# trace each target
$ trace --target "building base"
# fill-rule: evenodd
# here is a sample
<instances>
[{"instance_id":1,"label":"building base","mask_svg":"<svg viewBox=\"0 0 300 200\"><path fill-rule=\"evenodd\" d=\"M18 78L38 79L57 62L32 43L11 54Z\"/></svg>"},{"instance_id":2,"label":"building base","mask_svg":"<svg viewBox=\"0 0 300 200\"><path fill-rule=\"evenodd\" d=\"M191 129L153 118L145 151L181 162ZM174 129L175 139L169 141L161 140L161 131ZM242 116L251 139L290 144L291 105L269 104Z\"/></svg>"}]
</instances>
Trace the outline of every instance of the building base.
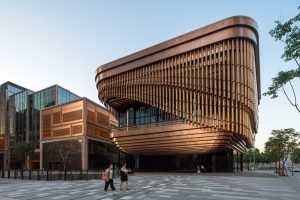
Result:
<instances>
[{"instance_id":1,"label":"building base","mask_svg":"<svg viewBox=\"0 0 300 200\"><path fill-rule=\"evenodd\" d=\"M197 166L203 166L202 172L232 172L243 171L242 166L243 158L242 154L233 150L227 150L229 151L218 152L207 154L199 154L177 155L155 156L135 156L135 171L152 172L197 172Z\"/></svg>"}]
</instances>

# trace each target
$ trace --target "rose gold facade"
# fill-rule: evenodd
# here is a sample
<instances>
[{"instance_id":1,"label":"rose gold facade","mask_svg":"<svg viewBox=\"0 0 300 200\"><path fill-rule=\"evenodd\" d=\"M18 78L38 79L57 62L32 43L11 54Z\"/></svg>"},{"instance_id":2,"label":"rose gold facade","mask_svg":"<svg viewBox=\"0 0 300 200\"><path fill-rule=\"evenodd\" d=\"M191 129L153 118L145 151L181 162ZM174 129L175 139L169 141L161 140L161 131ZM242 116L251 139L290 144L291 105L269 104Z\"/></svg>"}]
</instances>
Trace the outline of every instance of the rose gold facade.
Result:
<instances>
[{"instance_id":1,"label":"rose gold facade","mask_svg":"<svg viewBox=\"0 0 300 200\"><path fill-rule=\"evenodd\" d=\"M119 110L132 105L141 105L155 107L160 110L175 116L176 120L169 123L162 123L112 130L111 138L118 148L126 152L138 155L150 155L185 154L211 152L232 149L242 152L246 149L252 147L258 124L258 107L260 96L259 51L257 25L255 21L248 17L239 16L228 18L188 33L151 47L99 67L96 72L96 79L99 98L117 118Z\"/></svg>"}]
</instances>

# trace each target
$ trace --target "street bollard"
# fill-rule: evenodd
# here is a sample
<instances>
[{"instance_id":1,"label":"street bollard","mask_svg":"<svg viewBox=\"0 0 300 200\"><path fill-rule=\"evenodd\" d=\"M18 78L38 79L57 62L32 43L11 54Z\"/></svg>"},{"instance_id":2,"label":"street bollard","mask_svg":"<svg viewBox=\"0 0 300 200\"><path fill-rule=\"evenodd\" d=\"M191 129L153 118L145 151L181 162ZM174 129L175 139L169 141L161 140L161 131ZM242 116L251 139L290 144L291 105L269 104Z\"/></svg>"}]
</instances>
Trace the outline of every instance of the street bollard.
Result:
<instances>
[{"instance_id":1,"label":"street bollard","mask_svg":"<svg viewBox=\"0 0 300 200\"><path fill-rule=\"evenodd\" d=\"M49 170L47 170L46 173L46 180L49 181Z\"/></svg>"},{"instance_id":2,"label":"street bollard","mask_svg":"<svg viewBox=\"0 0 300 200\"><path fill-rule=\"evenodd\" d=\"M60 169L59 172L59 180L62 180L62 173Z\"/></svg>"},{"instance_id":3,"label":"street bollard","mask_svg":"<svg viewBox=\"0 0 300 200\"><path fill-rule=\"evenodd\" d=\"M22 171L21 169L21 179L24 179L23 169Z\"/></svg>"},{"instance_id":4,"label":"street bollard","mask_svg":"<svg viewBox=\"0 0 300 200\"><path fill-rule=\"evenodd\" d=\"M65 169L64 171L64 179L66 182L67 178L67 173Z\"/></svg>"},{"instance_id":5,"label":"street bollard","mask_svg":"<svg viewBox=\"0 0 300 200\"><path fill-rule=\"evenodd\" d=\"M82 170L80 170L80 175L79 179L82 180L83 179L82 176Z\"/></svg>"}]
</instances>

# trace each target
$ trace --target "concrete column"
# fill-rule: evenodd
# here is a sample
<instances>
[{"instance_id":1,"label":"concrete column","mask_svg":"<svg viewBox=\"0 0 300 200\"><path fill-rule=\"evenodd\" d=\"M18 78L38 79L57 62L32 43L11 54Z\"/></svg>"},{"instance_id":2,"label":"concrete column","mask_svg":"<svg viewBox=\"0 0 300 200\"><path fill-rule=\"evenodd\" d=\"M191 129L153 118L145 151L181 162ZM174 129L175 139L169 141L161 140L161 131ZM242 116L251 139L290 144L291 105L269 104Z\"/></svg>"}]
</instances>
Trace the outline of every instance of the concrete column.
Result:
<instances>
[{"instance_id":1,"label":"concrete column","mask_svg":"<svg viewBox=\"0 0 300 200\"><path fill-rule=\"evenodd\" d=\"M43 144L44 143L40 142L40 170L44 169L43 168Z\"/></svg>"},{"instance_id":2,"label":"concrete column","mask_svg":"<svg viewBox=\"0 0 300 200\"><path fill-rule=\"evenodd\" d=\"M87 170L88 168L88 140L86 136L82 137L82 144L81 146L82 152L81 156L82 154L82 170Z\"/></svg>"},{"instance_id":3,"label":"concrete column","mask_svg":"<svg viewBox=\"0 0 300 200\"><path fill-rule=\"evenodd\" d=\"M4 164L3 162L4 166L4 169L7 170L9 169L8 166L9 168L8 163L9 163L7 150L5 148L3 155L4 153Z\"/></svg>"},{"instance_id":4,"label":"concrete column","mask_svg":"<svg viewBox=\"0 0 300 200\"><path fill-rule=\"evenodd\" d=\"M139 160L139 156L135 156L135 168L139 170L140 170Z\"/></svg>"}]
</instances>

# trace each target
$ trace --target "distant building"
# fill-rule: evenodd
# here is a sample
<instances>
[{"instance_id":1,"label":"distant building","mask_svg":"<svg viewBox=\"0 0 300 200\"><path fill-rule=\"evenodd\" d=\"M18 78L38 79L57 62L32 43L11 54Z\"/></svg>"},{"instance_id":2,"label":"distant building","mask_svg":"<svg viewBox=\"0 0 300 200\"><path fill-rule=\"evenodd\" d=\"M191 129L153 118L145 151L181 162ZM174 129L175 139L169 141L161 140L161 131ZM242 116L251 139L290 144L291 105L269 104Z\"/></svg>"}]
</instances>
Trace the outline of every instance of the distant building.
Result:
<instances>
[{"instance_id":1,"label":"distant building","mask_svg":"<svg viewBox=\"0 0 300 200\"><path fill-rule=\"evenodd\" d=\"M60 86L56 85L35 92L10 82L6 82L0 86L0 159L0 168L8 169L20 167L18 162L12 157L11 150L15 144L22 142L30 143L35 147L35 151L28 164L28 167L33 168L39 168L40 158L39 152L40 144L40 113L42 109L52 106L66 103L80 98L79 96Z\"/></svg>"},{"instance_id":2,"label":"distant building","mask_svg":"<svg viewBox=\"0 0 300 200\"><path fill-rule=\"evenodd\" d=\"M13 135L12 130L11 131L12 125L10 123L11 119L12 121L12 116L9 115L9 97L17 93L28 90L26 88L22 87L11 82L7 82L1 85L0 86L0 169L7 168L9 165L9 152L11 140L11 135Z\"/></svg>"}]
</instances>

